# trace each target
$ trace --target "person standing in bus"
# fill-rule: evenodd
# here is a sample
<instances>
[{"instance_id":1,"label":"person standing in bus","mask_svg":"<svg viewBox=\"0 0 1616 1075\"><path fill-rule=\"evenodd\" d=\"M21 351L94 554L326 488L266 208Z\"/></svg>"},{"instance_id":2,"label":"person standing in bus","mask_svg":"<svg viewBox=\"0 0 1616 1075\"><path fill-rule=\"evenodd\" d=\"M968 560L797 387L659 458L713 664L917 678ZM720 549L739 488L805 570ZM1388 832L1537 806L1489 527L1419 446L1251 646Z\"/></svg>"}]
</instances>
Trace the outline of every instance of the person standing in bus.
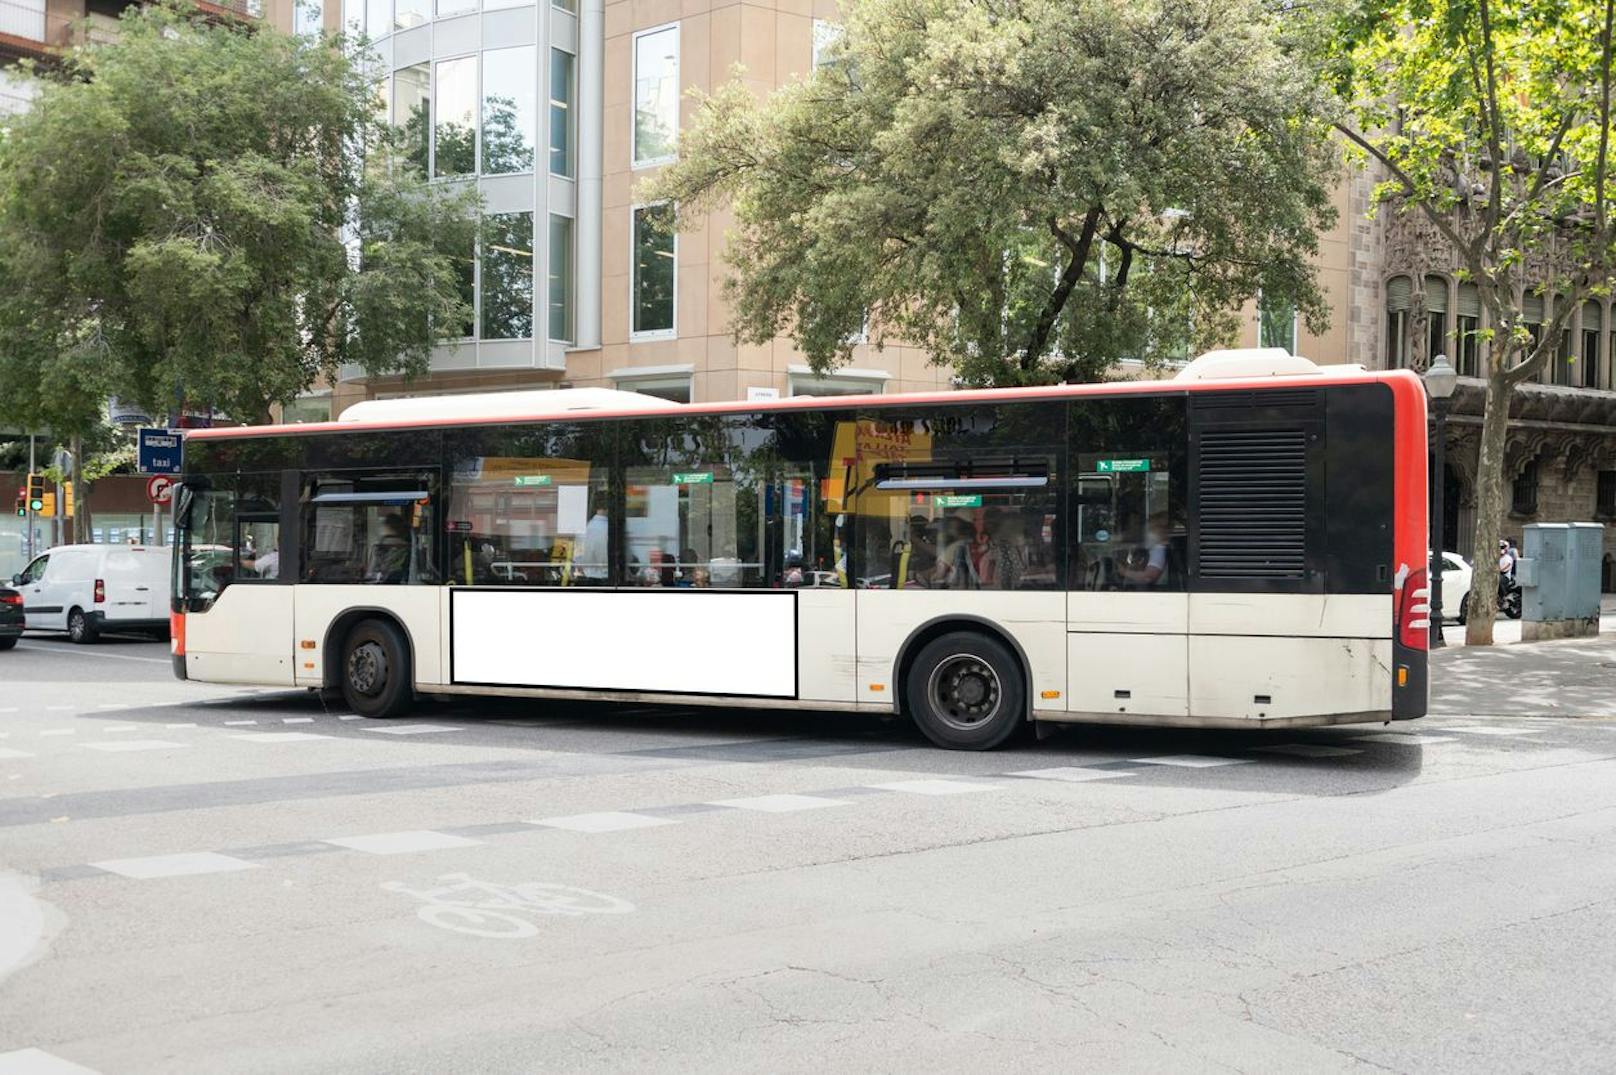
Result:
<instances>
[{"instance_id":1,"label":"person standing in bus","mask_svg":"<svg viewBox=\"0 0 1616 1075\"><path fill-rule=\"evenodd\" d=\"M948 541L939 552L935 576L937 588L954 589L979 589L979 577L972 560L971 551L976 538L976 528L969 520L958 515L947 518L945 524Z\"/></svg>"},{"instance_id":2,"label":"person standing in bus","mask_svg":"<svg viewBox=\"0 0 1616 1075\"><path fill-rule=\"evenodd\" d=\"M606 506L598 503L593 515L586 524L581 549L578 556L574 577L583 585L601 585L606 582L608 571L609 521Z\"/></svg>"}]
</instances>

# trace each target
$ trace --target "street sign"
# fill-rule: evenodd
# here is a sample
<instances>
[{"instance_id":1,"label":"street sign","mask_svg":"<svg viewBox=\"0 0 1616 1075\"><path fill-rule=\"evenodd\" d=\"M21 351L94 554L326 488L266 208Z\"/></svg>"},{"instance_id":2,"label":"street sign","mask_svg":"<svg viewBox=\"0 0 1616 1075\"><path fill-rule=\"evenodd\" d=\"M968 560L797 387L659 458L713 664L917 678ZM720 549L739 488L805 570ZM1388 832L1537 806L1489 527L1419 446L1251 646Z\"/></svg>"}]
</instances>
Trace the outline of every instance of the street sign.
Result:
<instances>
[{"instance_id":1,"label":"street sign","mask_svg":"<svg viewBox=\"0 0 1616 1075\"><path fill-rule=\"evenodd\" d=\"M178 474L182 471L184 433L180 431L161 428L143 428L138 431L138 457L137 468L141 473L154 474Z\"/></svg>"},{"instance_id":2,"label":"street sign","mask_svg":"<svg viewBox=\"0 0 1616 1075\"><path fill-rule=\"evenodd\" d=\"M151 477L146 484L146 493L151 503L155 505L168 505L172 497L172 490L175 483L172 478L164 474L159 474Z\"/></svg>"},{"instance_id":3,"label":"street sign","mask_svg":"<svg viewBox=\"0 0 1616 1075\"><path fill-rule=\"evenodd\" d=\"M513 482L516 486L522 487L531 486L549 486L552 482L552 475L519 475L514 477Z\"/></svg>"},{"instance_id":4,"label":"street sign","mask_svg":"<svg viewBox=\"0 0 1616 1075\"><path fill-rule=\"evenodd\" d=\"M1151 459L1146 458L1142 459L1103 459L1098 461L1097 472L1103 473L1147 472L1151 470Z\"/></svg>"},{"instance_id":5,"label":"street sign","mask_svg":"<svg viewBox=\"0 0 1616 1075\"><path fill-rule=\"evenodd\" d=\"M712 472L688 472L686 473L676 473L672 474L673 483L677 485L710 484L715 480Z\"/></svg>"}]
</instances>

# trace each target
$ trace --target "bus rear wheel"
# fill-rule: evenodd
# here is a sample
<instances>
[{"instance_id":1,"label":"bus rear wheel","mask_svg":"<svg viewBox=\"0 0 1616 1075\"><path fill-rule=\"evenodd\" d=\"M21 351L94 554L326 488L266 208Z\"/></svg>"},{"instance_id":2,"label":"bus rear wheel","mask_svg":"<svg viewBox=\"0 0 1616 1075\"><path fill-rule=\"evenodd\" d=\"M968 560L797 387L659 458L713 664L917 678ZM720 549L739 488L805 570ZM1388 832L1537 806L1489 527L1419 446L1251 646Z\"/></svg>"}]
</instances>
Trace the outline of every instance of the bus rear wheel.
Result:
<instances>
[{"instance_id":1,"label":"bus rear wheel","mask_svg":"<svg viewBox=\"0 0 1616 1075\"><path fill-rule=\"evenodd\" d=\"M984 634L960 630L940 636L925 645L910 666L905 683L906 700L915 723L934 744L948 749L987 750L1003 745L1023 724L1026 712L1025 685L1018 660L1004 644Z\"/></svg>"},{"instance_id":2,"label":"bus rear wheel","mask_svg":"<svg viewBox=\"0 0 1616 1075\"><path fill-rule=\"evenodd\" d=\"M412 674L407 640L396 626L384 620L367 619L356 625L344 639L340 677L344 701L355 713L368 718L385 718L401 715L413 704Z\"/></svg>"}]
</instances>

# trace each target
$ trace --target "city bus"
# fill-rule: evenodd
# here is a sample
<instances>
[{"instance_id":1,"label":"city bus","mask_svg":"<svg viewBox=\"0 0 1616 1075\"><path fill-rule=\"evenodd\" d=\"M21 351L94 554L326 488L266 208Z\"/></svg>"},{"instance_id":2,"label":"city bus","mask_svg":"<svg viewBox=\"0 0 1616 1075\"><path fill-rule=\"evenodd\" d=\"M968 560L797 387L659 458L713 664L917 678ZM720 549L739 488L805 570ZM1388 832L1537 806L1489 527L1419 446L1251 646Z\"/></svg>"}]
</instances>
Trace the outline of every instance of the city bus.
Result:
<instances>
[{"instance_id":1,"label":"city bus","mask_svg":"<svg viewBox=\"0 0 1616 1075\"><path fill-rule=\"evenodd\" d=\"M1033 722L1084 722L1249 729L1414 719L1426 713L1428 631L1425 393L1413 373L1318 365L1279 350L1211 352L1169 380L691 405L602 388L359 402L332 423L198 430L189 435L178 501L172 627L174 673L185 680L338 690L355 714L382 719L406 713L421 696L497 696L856 711L906 716L942 748L993 749Z\"/></svg>"}]
</instances>

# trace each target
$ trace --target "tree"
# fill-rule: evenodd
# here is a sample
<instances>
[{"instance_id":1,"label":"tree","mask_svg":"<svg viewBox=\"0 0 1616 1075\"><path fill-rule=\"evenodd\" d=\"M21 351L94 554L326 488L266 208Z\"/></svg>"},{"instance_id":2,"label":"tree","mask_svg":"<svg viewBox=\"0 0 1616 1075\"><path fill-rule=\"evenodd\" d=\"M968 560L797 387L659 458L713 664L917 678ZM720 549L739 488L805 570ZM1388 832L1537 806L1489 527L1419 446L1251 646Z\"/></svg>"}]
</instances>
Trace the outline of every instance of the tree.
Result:
<instances>
[{"instance_id":1,"label":"tree","mask_svg":"<svg viewBox=\"0 0 1616 1075\"><path fill-rule=\"evenodd\" d=\"M108 394L137 402L155 415L186 407L212 409L237 419L267 421L271 404L286 402L349 363L371 375L424 372L432 345L470 318L459 280L477 230L475 192L432 185L398 157L399 140L377 114L368 71L342 40L290 36L231 20L208 22L177 6L125 10L116 42L73 50L58 69L38 69L39 93L31 111L9 119L0 154L0 420L66 435L94 429Z\"/></svg>"},{"instance_id":2,"label":"tree","mask_svg":"<svg viewBox=\"0 0 1616 1075\"><path fill-rule=\"evenodd\" d=\"M1453 247L1464 279L1474 283L1493 327L1484 330L1485 411L1476 473L1475 556L1481 565L1496 546L1505 505L1504 455L1511 398L1516 386L1540 373L1584 299L1608 294L1616 240L1609 185L1614 0L1359 0L1328 15L1320 39L1328 42L1336 89L1351 110L1340 131L1390 177L1377 188L1377 201L1393 212L1420 212ZM1471 588L1467 643L1491 645L1498 594L1491 584ZM1552 306L1545 323L1531 326L1523 317L1524 299L1542 295Z\"/></svg>"},{"instance_id":3,"label":"tree","mask_svg":"<svg viewBox=\"0 0 1616 1075\"><path fill-rule=\"evenodd\" d=\"M848 0L843 40L811 76L758 102L737 81L700 100L694 123L680 136L679 159L643 186L638 199L675 201L681 219L727 203L735 213L726 289L738 338L753 343L788 333L819 372L845 359L867 325L871 340L900 339L922 346L973 385L1096 379L1120 357L1167 358L1231 335L1240 303L1258 293L1295 305L1316 331L1327 321L1312 265L1316 232L1333 221L1328 195L1335 160L1317 81L1275 32L1275 18L1257 0L1140 0Z\"/></svg>"}]
</instances>

